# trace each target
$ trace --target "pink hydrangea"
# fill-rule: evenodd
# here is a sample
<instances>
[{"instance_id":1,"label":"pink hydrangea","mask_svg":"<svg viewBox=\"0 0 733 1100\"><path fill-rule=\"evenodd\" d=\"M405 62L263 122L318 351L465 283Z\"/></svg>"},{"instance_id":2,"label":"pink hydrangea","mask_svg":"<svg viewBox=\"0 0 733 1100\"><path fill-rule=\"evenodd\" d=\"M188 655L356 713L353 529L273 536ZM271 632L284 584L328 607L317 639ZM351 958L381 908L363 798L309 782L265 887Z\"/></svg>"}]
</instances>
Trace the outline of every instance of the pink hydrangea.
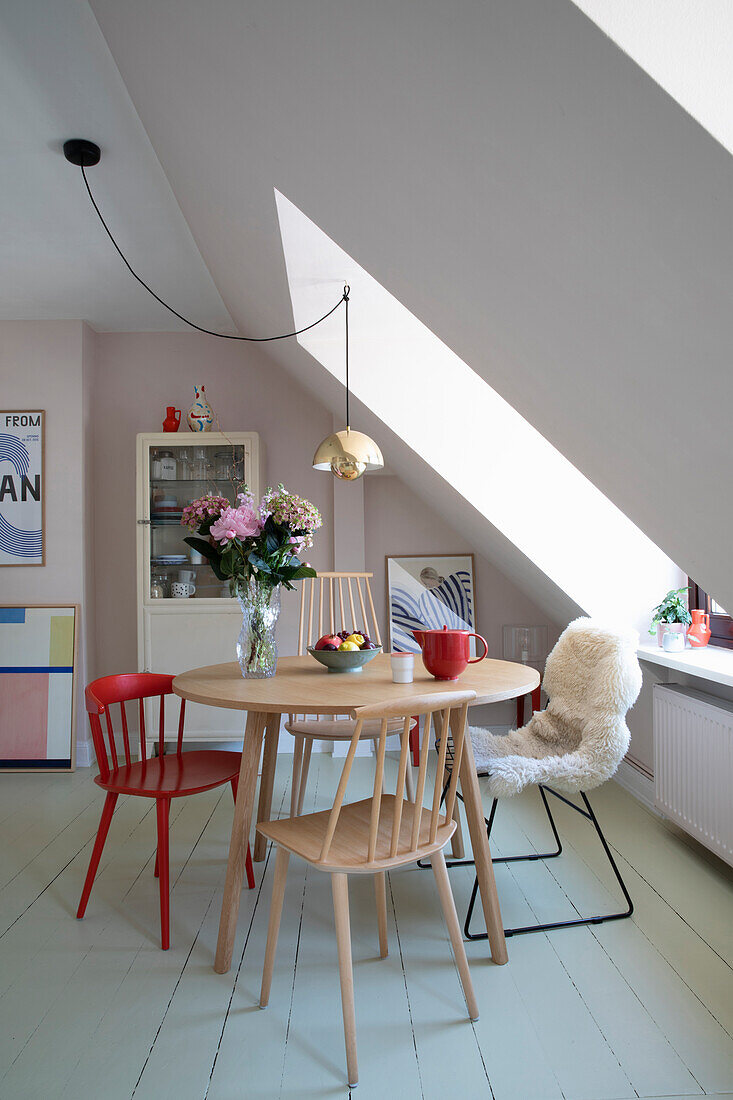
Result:
<instances>
[{"instance_id":1,"label":"pink hydrangea","mask_svg":"<svg viewBox=\"0 0 733 1100\"><path fill-rule=\"evenodd\" d=\"M196 533L202 524L218 517L229 505L229 501L224 497L209 495L195 500L183 509L181 523Z\"/></svg>"},{"instance_id":2,"label":"pink hydrangea","mask_svg":"<svg viewBox=\"0 0 733 1100\"><path fill-rule=\"evenodd\" d=\"M223 544L235 538L242 540L260 534L261 526L259 517L250 499L241 494L239 498L241 502L237 508L227 507L211 526L210 533L215 540Z\"/></svg>"},{"instance_id":3,"label":"pink hydrangea","mask_svg":"<svg viewBox=\"0 0 733 1100\"><path fill-rule=\"evenodd\" d=\"M312 503L297 495L289 493L281 482L276 489L268 488L260 504L260 513L263 523L270 514L278 524L287 526L292 530L304 531L303 537L291 538L291 542L299 550L312 548L314 542L313 533L322 526L322 519L319 511Z\"/></svg>"}]
</instances>

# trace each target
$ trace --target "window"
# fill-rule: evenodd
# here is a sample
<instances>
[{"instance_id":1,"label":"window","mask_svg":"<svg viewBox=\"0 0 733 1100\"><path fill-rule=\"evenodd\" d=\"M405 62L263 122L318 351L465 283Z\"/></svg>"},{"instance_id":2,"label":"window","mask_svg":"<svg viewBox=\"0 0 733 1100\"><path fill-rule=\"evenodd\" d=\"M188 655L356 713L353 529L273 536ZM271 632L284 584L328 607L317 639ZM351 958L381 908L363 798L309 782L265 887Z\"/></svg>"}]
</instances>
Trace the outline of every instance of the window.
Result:
<instances>
[{"instance_id":1,"label":"window","mask_svg":"<svg viewBox=\"0 0 733 1100\"><path fill-rule=\"evenodd\" d=\"M690 589L689 604L690 608L699 608L709 613L711 633L710 644L727 648L733 649L733 617L694 581L690 577L689 581Z\"/></svg>"}]
</instances>

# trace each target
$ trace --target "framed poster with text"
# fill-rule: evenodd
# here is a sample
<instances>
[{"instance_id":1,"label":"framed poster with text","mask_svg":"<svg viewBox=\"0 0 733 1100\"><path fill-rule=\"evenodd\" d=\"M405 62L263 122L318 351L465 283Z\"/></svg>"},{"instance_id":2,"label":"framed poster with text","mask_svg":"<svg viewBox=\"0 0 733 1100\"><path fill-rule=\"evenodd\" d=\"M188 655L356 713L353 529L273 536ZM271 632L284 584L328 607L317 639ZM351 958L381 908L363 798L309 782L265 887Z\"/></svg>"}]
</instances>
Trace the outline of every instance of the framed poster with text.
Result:
<instances>
[{"instance_id":1,"label":"framed poster with text","mask_svg":"<svg viewBox=\"0 0 733 1100\"><path fill-rule=\"evenodd\" d=\"M0 566L15 565L45 565L44 517L44 411L9 410L0 412Z\"/></svg>"}]
</instances>

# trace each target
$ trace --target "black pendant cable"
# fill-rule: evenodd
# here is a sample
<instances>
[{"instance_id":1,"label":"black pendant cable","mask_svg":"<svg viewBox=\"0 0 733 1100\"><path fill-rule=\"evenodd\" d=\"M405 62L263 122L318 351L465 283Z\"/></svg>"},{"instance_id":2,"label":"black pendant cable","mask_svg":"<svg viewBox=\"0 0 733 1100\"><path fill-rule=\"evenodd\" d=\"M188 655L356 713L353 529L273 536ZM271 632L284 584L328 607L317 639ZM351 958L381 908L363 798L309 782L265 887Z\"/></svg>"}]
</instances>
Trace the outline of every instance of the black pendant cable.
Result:
<instances>
[{"instance_id":1,"label":"black pendant cable","mask_svg":"<svg viewBox=\"0 0 733 1100\"><path fill-rule=\"evenodd\" d=\"M220 339L249 342L268 342L287 339L298 336L321 324L343 304L345 308L346 392L346 429L328 436L317 448L312 464L315 469L331 471L338 479L357 480L365 471L383 468L384 461L380 450L376 443L363 433L350 429L349 347L349 286L345 284L342 296L330 310L321 317L303 328L277 336L260 337L226 334L207 329L188 319L161 298L135 271L122 251L105 220L91 190L85 169L99 163L101 152L99 146L87 139L70 139L63 144L63 152L67 161L79 167L91 204L113 246L133 278L162 306L186 325L197 331Z\"/></svg>"},{"instance_id":2,"label":"black pendant cable","mask_svg":"<svg viewBox=\"0 0 733 1100\"><path fill-rule=\"evenodd\" d=\"M161 298L135 271L120 248L102 214L93 195L84 169L98 164L101 156L100 147L87 139L70 139L63 144L64 157L71 163L79 167L91 203L112 244L130 273L135 279L156 301L177 318L190 327L205 334L222 339L249 342L268 342L291 338L306 332L320 324L330 316L345 302L348 311L348 287L344 287L344 293L337 303L324 315L312 323L300 329L281 335L265 337L254 337L221 333L203 327L188 319Z\"/></svg>"}]
</instances>

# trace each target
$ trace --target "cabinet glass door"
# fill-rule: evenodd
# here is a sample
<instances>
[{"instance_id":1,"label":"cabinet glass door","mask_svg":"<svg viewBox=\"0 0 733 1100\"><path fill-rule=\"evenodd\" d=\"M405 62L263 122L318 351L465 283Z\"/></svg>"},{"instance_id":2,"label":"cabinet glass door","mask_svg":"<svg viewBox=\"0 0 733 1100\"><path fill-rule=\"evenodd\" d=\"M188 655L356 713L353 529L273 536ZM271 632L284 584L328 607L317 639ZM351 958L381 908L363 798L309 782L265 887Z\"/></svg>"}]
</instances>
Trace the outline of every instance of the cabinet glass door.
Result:
<instances>
[{"instance_id":1,"label":"cabinet glass door","mask_svg":"<svg viewBox=\"0 0 733 1100\"><path fill-rule=\"evenodd\" d=\"M194 440L184 443L174 442L150 446L148 458L150 523L149 566L149 595L151 599L230 598L229 585L218 580L205 558L182 540L193 532L181 525L183 508L195 499L207 495L224 497L233 504L249 473L249 459L245 445L222 442L204 444Z\"/></svg>"}]
</instances>

